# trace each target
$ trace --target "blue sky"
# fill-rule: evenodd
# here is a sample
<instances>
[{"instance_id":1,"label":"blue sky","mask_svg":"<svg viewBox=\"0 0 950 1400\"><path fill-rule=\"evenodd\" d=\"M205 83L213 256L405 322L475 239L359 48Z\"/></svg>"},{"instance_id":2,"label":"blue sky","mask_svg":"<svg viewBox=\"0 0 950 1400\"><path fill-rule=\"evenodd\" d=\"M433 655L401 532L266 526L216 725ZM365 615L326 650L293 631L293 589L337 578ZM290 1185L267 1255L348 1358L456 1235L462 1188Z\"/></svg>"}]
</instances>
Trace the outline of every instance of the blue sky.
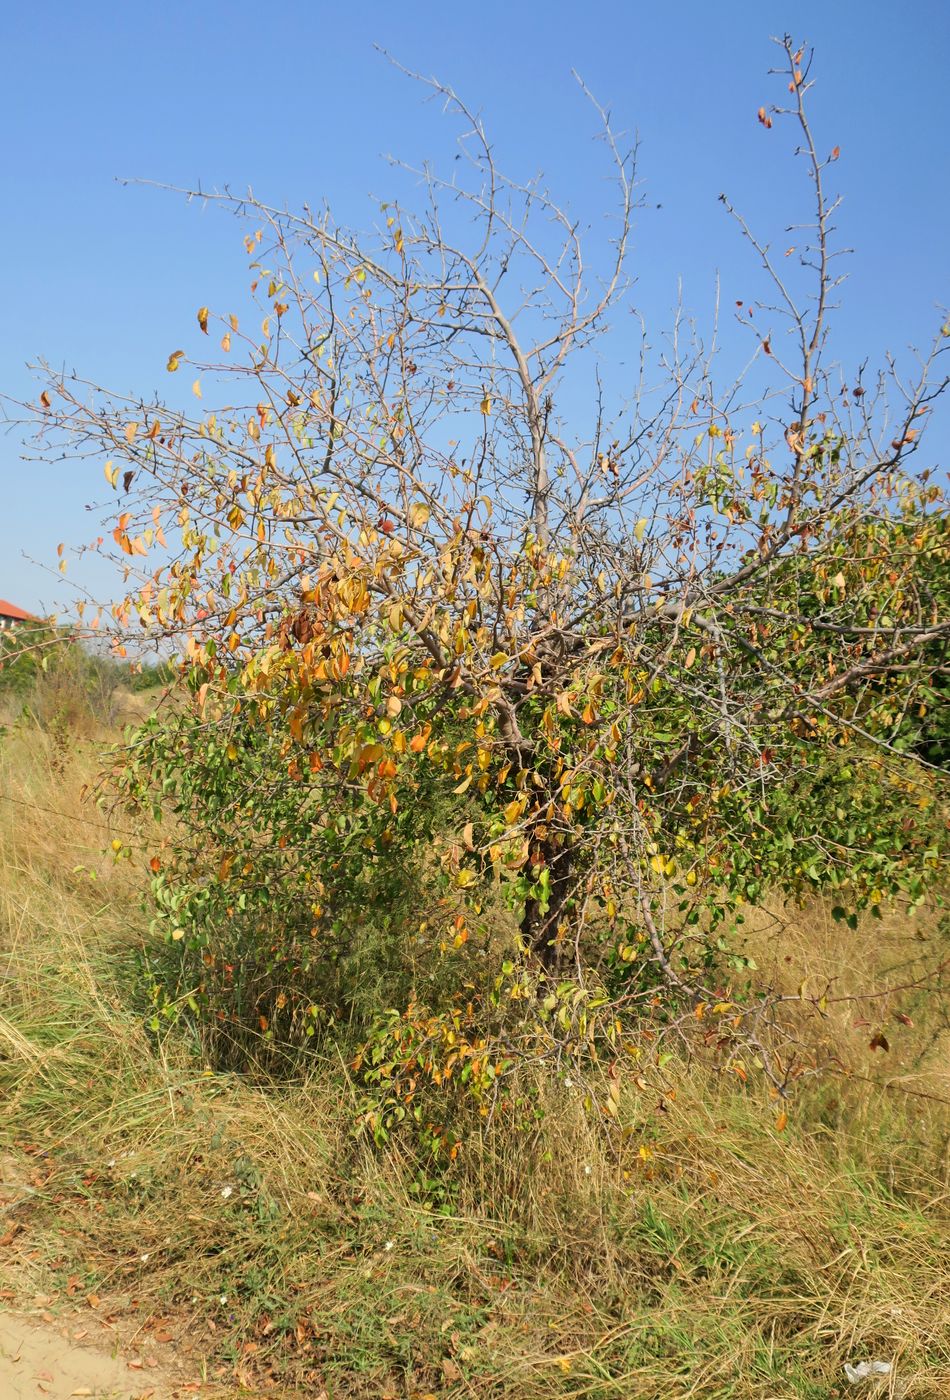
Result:
<instances>
[{"instance_id":1,"label":"blue sky","mask_svg":"<svg viewBox=\"0 0 950 1400\"><path fill-rule=\"evenodd\" d=\"M717 272L726 297L744 295L753 263L716 198L724 190L768 233L778 233L791 210L806 208L807 192L755 119L756 108L780 92L765 76L775 57L768 37L788 30L818 47L813 119L822 146L840 145L841 240L855 247L835 341L839 357L851 364L928 341L938 324L936 305L950 299L950 83L950 7L945 0L832 0L683 0L662 6L634 0L508 0L465 6L419 0L353 5L304 0L103 3L53 0L40 10L9 0L2 30L7 133L0 246L3 279L0 393L35 397L24 364L41 355L123 392L164 388L164 359L192 331L197 305L227 306L246 286L246 263L236 225L168 193L117 184L116 176L245 188L277 203L328 198L344 222L366 223L397 180L381 156L394 151L409 161L451 153L452 132L431 103L375 51L379 44L412 68L441 76L482 112L505 170L526 177L543 168L551 188L580 213L600 205L604 193L592 146L593 123L570 75L575 67L621 127L639 131L647 208L640 219L636 248L637 302L658 329L668 322L682 277L686 304L701 322L710 312ZM30 608L64 607L69 597L55 570L58 542L79 543L98 532L86 506L101 494L100 463L24 463L18 436L0 435L0 595ZM86 565L80 576L102 595L113 585L104 569ZM932 450L948 440L945 421L932 436Z\"/></svg>"}]
</instances>

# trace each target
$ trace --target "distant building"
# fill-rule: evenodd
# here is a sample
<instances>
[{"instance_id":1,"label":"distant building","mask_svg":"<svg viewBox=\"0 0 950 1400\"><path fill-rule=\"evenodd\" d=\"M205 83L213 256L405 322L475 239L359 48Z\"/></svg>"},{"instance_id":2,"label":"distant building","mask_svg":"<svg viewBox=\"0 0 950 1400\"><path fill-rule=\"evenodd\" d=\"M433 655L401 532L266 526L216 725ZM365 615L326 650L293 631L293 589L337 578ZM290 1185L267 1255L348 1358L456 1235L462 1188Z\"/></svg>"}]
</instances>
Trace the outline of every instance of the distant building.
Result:
<instances>
[{"instance_id":1,"label":"distant building","mask_svg":"<svg viewBox=\"0 0 950 1400\"><path fill-rule=\"evenodd\" d=\"M6 600L0 599L0 631L12 630L29 623L36 623L39 619Z\"/></svg>"}]
</instances>

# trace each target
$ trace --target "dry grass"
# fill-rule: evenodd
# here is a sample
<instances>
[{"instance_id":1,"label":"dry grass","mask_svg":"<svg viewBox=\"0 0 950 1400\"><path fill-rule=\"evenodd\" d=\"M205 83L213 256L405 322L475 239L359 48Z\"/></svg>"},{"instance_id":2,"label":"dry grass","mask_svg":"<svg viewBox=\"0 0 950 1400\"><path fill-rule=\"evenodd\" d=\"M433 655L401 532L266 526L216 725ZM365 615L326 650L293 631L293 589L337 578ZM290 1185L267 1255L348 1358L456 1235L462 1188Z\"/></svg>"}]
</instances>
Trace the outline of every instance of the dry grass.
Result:
<instances>
[{"instance_id":1,"label":"dry grass","mask_svg":"<svg viewBox=\"0 0 950 1400\"><path fill-rule=\"evenodd\" d=\"M897 1363L884 1392L929 1400L950 1395L950 1233L945 999L931 988L838 1002L796 1024L802 1049L851 1072L805 1082L779 1132L776 1105L761 1088L723 1082L701 1058L682 1057L625 1084L618 1124L606 1126L583 1109L581 1086L542 1087L538 1126L523 1132L496 1118L445 1183L425 1182L419 1165L396 1149L380 1153L351 1134L355 1092L339 1062L319 1064L305 1083L264 1090L209 1072L181 1042L150 1043L130 999L136 943L143 937L135 871L102 857L111 834L77 797L93 758L79 750L64 759L39 732L0 748L0 1080L6 1101L0 1140L34 1191L15 1210L24 1227L13 1286L62 1291L68 1278L142 1317L171 1319L184 1347L230 1375L293 1394L355 1396L653 1400L656 1396L780 1400L838 1394L845 1360L884 1358ZM815 910L757 922L748 936L763 978L836 996L876 994L938 962L936 921L870 923L852 935ZM870 1051L868 1040L886 1026L892 1051Z\"/></svg>"}]
</instances>

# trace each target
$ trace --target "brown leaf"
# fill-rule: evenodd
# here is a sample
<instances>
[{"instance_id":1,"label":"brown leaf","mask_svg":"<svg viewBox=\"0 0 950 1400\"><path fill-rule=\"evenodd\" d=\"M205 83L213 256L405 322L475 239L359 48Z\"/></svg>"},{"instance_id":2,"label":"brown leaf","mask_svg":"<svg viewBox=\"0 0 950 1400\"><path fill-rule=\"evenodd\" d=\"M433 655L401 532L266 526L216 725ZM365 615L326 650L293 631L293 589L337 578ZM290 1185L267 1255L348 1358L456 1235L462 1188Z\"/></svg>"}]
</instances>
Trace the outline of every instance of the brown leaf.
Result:
<instances>
[{"instance_id":1,"label":"brown leaf","mask_svg":"<svg viewBox=\"0 0 950 1400\"><path fill-rule=\"evenodd\" d=\"M757 114L758 120L766 129L770 129L772 127L773 123L771 118L766 111L765 106L759 108Z\"/></svg>"},{"instance_id":2,"label":"brown leaf","mask_svg":"<svg viewBox=\"0 0 950 1400\"><path fill-rule=\"evenodd\" d=\"M204 334L208 334L209 307L203 306L197 311L197 318L200 329Z\"/></svg>"},{"instance_id":3,"label":"brown leaf","mask_svg":"<svg viewBox=\"0 0 950 1400\"><path fill-rule=\"evenodd\" d=\"M838 159L840 155L840 146L836 145L833 149L830 156L830 160L834 161Z\"/></svg>"},{"instance_id":4,"label":"brown leaf","mask_svg":"<svg viewBox=\"0 0 950 1400\"><path fill-rule=\"evenodd\" d=\"M879 1032L873 1037L869 1043L869 1047L872 1051L879 1048L886 1052L890 1050L889 1042L883 1032Z\"/></svg>"}]
</instances>

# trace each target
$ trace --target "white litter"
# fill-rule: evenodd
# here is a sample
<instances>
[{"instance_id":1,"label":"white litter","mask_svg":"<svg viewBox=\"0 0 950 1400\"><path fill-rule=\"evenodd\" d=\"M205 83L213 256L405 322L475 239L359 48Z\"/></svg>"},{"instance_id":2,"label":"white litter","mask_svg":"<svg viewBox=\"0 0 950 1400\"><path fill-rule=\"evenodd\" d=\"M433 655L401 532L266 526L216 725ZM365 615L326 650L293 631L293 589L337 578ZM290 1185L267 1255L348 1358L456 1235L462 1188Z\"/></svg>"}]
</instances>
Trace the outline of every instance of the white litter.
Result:
<instances>
[{"instance_id":1,"label":"white litter","mask_svg":"<svg viewBox=\"0 0 950 1400\"><path fill-rule=\"evenodd\" d=\"M848 1381L852 1384L857 1384L876 1376L887 1376L891 1374L893 1368L891 1362L883 1361L863 1361L854 1366L845 1362L844 1369Z\"/></svg>"}]
</instances>

